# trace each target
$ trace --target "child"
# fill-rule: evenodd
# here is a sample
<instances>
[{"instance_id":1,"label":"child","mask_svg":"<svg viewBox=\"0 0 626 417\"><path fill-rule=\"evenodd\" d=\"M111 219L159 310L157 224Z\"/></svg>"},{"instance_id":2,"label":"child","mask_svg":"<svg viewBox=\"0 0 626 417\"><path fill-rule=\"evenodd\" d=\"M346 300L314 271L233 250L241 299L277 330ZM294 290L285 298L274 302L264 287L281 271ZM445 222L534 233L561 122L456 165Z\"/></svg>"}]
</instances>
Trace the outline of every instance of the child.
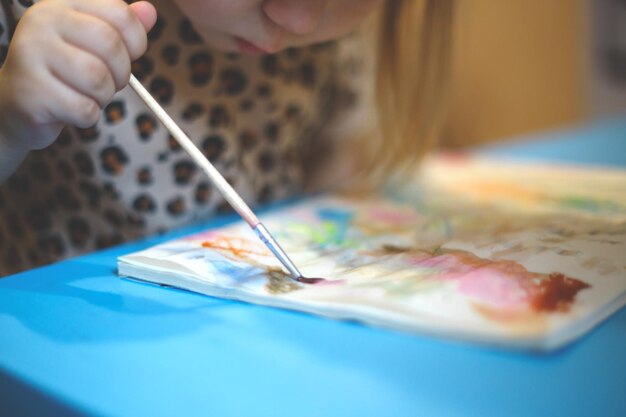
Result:
<instances>
[{"instance_id":1,"label":"child","mask_svg":"<svg viewBox=\"0 0 626 417\"><path fill-rule=\"evenodd\" d=\"M346 167L350 155L355 169L365 170L371 177L415 162L435 132L446 65L452 0L230 0L153 0L154 7L145 1L128 5L120 0L41 0L31 7L28 0L1 0L0 29L0 128L0 218L0 276L192 222L229 208L204 176L130 89L125 88L131 71L142 82L247 201L256 205L294 195L325 174L341 172L331 159ZM346 36L371 16L377 17L367 27L377 24L375 78L367 70L368 44L366 36ZM352 136L349 153L337 149L337 136ZM368 94L367 81L376 78L376 94ZM338 180L326 174L326 183ZM350 114L368 115L349 119Z\"/></svg>"}]
</instances>

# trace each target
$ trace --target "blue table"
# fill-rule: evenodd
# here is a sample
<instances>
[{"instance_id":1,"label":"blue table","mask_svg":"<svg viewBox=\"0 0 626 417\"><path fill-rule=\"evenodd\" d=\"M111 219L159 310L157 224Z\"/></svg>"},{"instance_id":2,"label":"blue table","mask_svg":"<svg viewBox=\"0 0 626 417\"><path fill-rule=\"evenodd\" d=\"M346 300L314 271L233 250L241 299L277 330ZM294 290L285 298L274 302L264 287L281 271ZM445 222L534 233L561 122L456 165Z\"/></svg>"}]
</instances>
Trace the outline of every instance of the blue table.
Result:
<instances>
[{"instance_id":1,"label":"blue table","mask_svg":"<svg viewBox=\"0 0 626 417\"><path fill-rule=\"evenodd\" d=\"M204 224L158 237L113 248L0 280L0 416L75 415L123 416L233 416L256 415L297 416L530 416L626 416L626 308L622 310L581 340L557 353L539 355L502 351L370 328L352 323L332 321L297 313L212 298L115 278L116 257L208 226ZM481 152L504 157L558 160L626 167L626 120L609 120L566 131L491 147Z\"/></svg>"}]
</instances>

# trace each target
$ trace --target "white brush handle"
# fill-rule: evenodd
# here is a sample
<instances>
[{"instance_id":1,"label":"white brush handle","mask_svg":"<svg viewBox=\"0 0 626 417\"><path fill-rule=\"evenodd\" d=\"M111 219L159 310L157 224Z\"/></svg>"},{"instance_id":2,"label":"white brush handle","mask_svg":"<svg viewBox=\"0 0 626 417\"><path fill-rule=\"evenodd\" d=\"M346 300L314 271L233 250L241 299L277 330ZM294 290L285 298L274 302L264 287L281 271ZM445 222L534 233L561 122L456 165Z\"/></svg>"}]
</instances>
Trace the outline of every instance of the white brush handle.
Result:
<instances>
[{"instance_id":1,"label":"white brush handle","mask_svg":"<svg viewBox=\"0 0 626 417\"><path fill-rule=\"evenodd\" d=\"M156 100L131 73L129 83L131 87L163 124L176 140L205 172L213 184L226 200L249 225L263 242L285 267L295 279L302 278L302 274L288 256L246 203L205 156L159 104Z\"/></svg>"},{"instance_id":2,"label":"white brush handle","mask_svg":"<svg viewBox=\"0 0 626 417\"><path fill-rule=\"evenodd\" d=\"M159 104L156 100L135 77L131 74L129 84L137 94L153 112L177 141L188 153L193 159L206 173L213 184L227 201L253 229L259 222L258 218L237 192L233 188L205 156Z\"/></svg>"}]
</instances>

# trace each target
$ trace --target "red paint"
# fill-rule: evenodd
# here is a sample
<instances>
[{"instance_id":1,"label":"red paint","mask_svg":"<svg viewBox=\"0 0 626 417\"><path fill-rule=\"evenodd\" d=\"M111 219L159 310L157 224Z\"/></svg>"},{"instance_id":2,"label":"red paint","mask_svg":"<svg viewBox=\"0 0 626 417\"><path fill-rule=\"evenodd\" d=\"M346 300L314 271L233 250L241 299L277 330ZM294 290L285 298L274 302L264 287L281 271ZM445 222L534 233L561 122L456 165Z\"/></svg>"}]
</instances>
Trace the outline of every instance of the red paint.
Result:
<instances>
[{"instance_id":1,"label":"red paint","mask_svg":"<svg viewBox=\"0 0 626 417\"><path fill-rule=\"evenodd\" d=\"M532 294L530 302L531 307L536 311L562 311L568 309L579 291L590 287L590 285L584 282L567 276L558 272L550 273L547 279L542 279L540 283L536 285Z\"/></svg>"},{"instance_id":2,"label":"red paint","mask_svg":"<svg viewBox=\"0 0 626 417\"><path fill-rule=\"evenodd\" d=\"M592 287L587 283L558 272L545 274L528 271L524 266L515 261L483 259L469 252L458 250L443 250L443 253L433 256L425 252L415 252L413 262L418 266L432 268L438 280L459 282L459 292L482 304L502 312L529 310L536 312L565 312L572 306L579 291ZM386 248L386 253L402 253L402 248Z\"/></svg>"},{"instance_id":3,"label":"red paint","mask_svg":"<svg viewBox=\"0 0 626 417\"><path fill-rule=\"evenodd\" d=\"M327 280L323 278L313 278L301 276L297 279L299 283L300 282L306 284L317 284L327 282Z\"/></svg>"}]
</instances>

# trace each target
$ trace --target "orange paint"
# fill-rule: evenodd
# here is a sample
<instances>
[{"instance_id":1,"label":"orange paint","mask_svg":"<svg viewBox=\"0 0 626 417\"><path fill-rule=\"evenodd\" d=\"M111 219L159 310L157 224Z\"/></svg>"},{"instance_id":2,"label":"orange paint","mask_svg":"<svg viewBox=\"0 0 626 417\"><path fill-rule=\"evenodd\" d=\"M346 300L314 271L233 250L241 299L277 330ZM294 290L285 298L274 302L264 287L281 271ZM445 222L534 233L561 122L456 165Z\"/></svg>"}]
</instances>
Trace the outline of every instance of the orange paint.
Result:
<instances>
[{"instance_id":1,"label":"orange paint","mask_svg":"<svg viewBox=\"0 0 626 417\"><path fill-rule=\"evenodd\" d=\"M226 252L237 258L244 259L250 255L263 256L267 256L267 253L255 251L256 248L252 247L247 241L239 239L235 240L226 238L220 238L220 240L214 241L203 241L201 245L202 247Z\"/></svg>"}]
</instances>

